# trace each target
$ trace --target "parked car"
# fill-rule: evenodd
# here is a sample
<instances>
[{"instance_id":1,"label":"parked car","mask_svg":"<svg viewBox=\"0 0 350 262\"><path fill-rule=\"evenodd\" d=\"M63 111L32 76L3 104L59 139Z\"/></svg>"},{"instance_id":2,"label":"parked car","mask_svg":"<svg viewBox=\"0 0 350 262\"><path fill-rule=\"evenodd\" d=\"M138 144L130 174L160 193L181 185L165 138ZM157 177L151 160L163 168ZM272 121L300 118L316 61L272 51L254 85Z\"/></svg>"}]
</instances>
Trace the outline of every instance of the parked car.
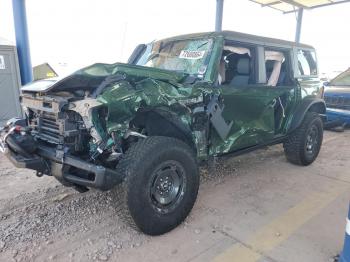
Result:
<instances>
[{"instance_id":1,"label":"parked car","mask_svg":"<svg viewBox=\"0 0 350 262\"><path fill-rule=\"evenodd\" d=\"M327 115L328 125L332 126L341 125L345 125L350 126L350 68L337 76L328 83L325 89L324 100L325 98L327 109Z\"/></svg>"},{"instance_id":2,"label":"parked car","mask_svg":"<svg viewBox=\"0 0 350 262\"><path fill-rule=\"evenodd\" d=\"M315 51L313 46L227 31L178 36L137 46L127 63L96 64L82 69L44 89L35 87L23 89L21 101L27 112L26 119L12 119L2 131L1 149L16 166L35 170L39 177L44 175L53 176L65 185L74 187L81 191L91 188L109 190L119 183L123 183L123 198L126 202L128 213L141 231L151 235L159 235L176 227L187 217L196 200L199 184L198 163L214 156L239 155L265 146L283 143L286 158L292 163L303 166L311 164L319 154L323 137L323 125L326 109L321 92L322 86L319 81Z\"/></svg>"}]
</instances>

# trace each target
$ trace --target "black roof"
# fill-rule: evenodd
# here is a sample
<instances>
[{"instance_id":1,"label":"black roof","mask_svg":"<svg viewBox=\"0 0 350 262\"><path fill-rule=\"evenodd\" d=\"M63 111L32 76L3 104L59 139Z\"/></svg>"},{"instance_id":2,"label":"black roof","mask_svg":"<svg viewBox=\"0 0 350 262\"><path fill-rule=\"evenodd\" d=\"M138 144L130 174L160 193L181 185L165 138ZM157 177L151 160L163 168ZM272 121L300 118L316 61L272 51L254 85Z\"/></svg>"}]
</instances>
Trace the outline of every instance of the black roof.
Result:
<instances>
[{"instance_id":1,"label":"black roof","mask_svg":"<svg viewBox=\"0 0 350 262\"><path fill-rule=\"evenodd\" d=\"M309 45L278 39L265 37L249 34L239 32L231 31L223 31L219 32L207 32L188 34L171 37L163 40L174 40L179 39L198 38L217 37L221 36L226 39L238 41L242 42L246 42L267 45L283 46L288 47L298 47L310 49L315 49L310 45Z\"/></svg>"}]
</instances>

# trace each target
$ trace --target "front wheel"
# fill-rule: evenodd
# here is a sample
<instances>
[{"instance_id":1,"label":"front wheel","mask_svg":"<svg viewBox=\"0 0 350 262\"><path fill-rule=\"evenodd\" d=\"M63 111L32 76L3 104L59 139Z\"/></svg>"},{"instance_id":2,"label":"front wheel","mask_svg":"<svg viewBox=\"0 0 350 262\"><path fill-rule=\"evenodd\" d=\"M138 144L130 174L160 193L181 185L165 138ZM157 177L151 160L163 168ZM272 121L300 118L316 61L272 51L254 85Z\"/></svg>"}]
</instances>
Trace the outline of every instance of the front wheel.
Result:
<instances>
[{"instance_id":1,"label":"front wheel","mask_svg":"<svg viewBox=\"0 0 350 262\"><path fill-rule=\"evenodd\" d=\"M124 188L125 200L130 214L137 227L143 232L150 235L159 235L167 232L171 230L181 223L187 216L191 210L195 202L197 196L199 184L199 172L193 150L185 143L177 139L166 137L155 137L157 136L143 139L134 144L127 152L119 164L119 172L122 172L125 177Z\"/></svg>"},{"instance_id":2,"label":"front wheel","mask_svg":"<svg viewBox=\"0 0 350 262\"><path fill-rule=\"evenodd\" d=\"M317 113L313 112L308 112L305 117L300 127L292 133L284 143L284 149L287 160L294 164L307 166L311 164L317 157L320 151L322 143L323 137L323 123L320 117Z\"/></svg>"}]
</instances>

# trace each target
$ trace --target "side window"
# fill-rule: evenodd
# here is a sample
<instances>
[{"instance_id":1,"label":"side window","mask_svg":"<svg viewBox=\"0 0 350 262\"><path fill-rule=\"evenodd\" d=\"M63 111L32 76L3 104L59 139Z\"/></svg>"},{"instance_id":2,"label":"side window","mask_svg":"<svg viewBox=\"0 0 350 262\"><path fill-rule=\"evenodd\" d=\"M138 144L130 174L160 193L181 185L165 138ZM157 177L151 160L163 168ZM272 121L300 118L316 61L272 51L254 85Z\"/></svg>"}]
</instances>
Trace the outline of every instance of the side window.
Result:
<instances>
[{"instance_id":1,"label":"side window","mask_svg":"<svg viewBox=\"0 0 350 262\"><path fill-rule=\"evenodd\" d=\"M289 68L287 58L288 60L288 52L278 51L277 50L265 49L265 65L266 73L267 85L272 86L276 86L287 85L289 82L289 71L288 73Z\"/></svg>"},{"instance_id":2,"label":"side window","mask_svg":"<svg viewBox=\"0 0 350 262\"><path fill-rule=\"evenodd\" d=\"M244 86L255 83L254 76L254 59L252 50L253 49L237 45L225 45L222 55L219 67L219 71L218 80L219 84L225 84L235 86Z\"/></svg>"},{"instance_id":3,"label":"side window","mask_svg":"<svg viewBox=\"0 0 350 262\"><path fill-rule=\"evenodd\" d=\"M299 49L297 53L298 65L298 69L299 75L304 76L308 76L317 75L317 69L316 56L314 51L304 50Z\"/></svg>"}]
</instances>

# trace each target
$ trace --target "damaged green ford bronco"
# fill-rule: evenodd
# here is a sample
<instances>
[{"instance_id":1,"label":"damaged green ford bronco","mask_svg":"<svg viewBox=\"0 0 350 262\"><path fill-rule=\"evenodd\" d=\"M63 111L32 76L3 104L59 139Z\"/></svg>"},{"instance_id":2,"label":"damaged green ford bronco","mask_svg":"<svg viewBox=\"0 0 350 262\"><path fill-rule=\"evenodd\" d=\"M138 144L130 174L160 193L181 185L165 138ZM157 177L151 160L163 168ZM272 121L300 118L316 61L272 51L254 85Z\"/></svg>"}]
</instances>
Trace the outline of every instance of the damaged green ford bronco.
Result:
<instances>
[{"instance_id":1,"label":"damaged green ford bronco","mask_svg":"<svg viewBox=\"0 0 350 262\"><path fill-rule=\"evenodd\" d=\"M13 119L1 130L1 149L16 167L33 169L39 177L43 175L53 176L63 184L84 192L90 188L109 190L122 183L123 198L127 207L128 215L142 232L152 235L158 235L169 231L181 223L190 212L196 200L199 184L198 164L211 158L229 154L237 155L270 145L283 143L286 159L294 164L305 166L311 164L319 154L323 136L323 122L326 110L322 95L322 88L318 76L317 62L314 48L307 45L233 32L225 31L179 36L137 46L127 63L97 64L84 68L65 78L50 85L32 83L22 89L21 100L25 113L25 119Z\"/></svg>"}]
</instances>

